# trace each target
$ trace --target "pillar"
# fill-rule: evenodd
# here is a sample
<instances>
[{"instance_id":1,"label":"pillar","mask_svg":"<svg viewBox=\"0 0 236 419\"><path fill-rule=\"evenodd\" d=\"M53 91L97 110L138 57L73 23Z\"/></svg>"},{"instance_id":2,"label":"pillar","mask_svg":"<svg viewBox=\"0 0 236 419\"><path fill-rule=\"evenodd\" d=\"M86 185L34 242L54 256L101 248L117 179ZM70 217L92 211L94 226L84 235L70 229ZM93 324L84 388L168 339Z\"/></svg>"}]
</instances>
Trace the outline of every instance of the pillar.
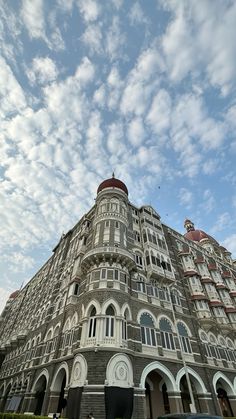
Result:
<instances>
[{"instance_id":1,"label":"pillar","mask_svg":"<svg viewBox=\"0 0 236 419\"><path fill-rule=\"evenodd\" d=\"M134 396L133 413L132 417L136 419L142 419L146 417L146 402L145 389L135 388L134 391Z\"/></svg>"},{"instance_id":2,"label":"pillar","mask_svg":"<svg viewBox=\"0 0 236 419\"><path fill-rule=\"evenodd\" d=\"M92 412L95 418L98 419L102 419L106 418L105 407L104 386L86 386L83 391L81 399L80 412L80 418L86 418L89 413Z\"/></svg>"},{"instance_id":3,"label":"pillar","mask_svg":"<svg viewBox=\"0 0 236 419\"><path fill-rule=\"evenodd\" d=\"M174 412L182 413L183 411L183 406L181 397L181 393L179 392L168 391L168 397L170 408L170 413L176 413Z\"/></svg>"},{"instance_id":4,"label":"pillar","mask_svg":"<svg viewBox=\"0 0 236 419\"><path fill-rule=\"evenodd\" d=\"M233 416L236 416L236 396L231 395L227 397L229 398L228 399L232 410Z\"/></svg>"},{"instance_id":5,"label":"pillar","mask_svg":"<svg viewBox=\"0 0 236 419\"><path fill-rule=\"evenodd\" d=\"M51 391L49 396L48 405L48 409L47 407L48 414L51 414L58 413L57 408L58 410L58 406L60 395L60 391Z\"/></svg>"}]
</instances>

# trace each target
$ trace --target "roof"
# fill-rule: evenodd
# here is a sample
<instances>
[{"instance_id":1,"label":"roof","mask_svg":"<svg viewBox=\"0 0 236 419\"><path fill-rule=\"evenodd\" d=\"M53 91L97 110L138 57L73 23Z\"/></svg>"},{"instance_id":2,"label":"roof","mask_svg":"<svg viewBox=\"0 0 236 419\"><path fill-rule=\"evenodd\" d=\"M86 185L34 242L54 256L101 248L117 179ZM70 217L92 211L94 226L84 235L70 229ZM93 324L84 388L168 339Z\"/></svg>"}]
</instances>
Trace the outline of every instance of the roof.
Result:
<instances>
[{"instance_id":1,"label":"roof","mask_svg":"<svg viewBox=\"0 0 236 419\"><path fill-rule=\"evenodd\" d=\"M9 298L13 299L17 297L20 291L18 290L14 291L9 297Z\"/></svg>"},{"instance_id":2,"label":"roof","mask_svg":"<svg viewBox=\"0 0 236 419\"><path fill-rule=\"evenodd\" d=\"M108 188L116 188L120 189L128 195L128 190L126 186L123 182L118 179L117 179L114 177L107 179L102 182L99 186L97 190L97 193L101 192L103 189Z\"/></svg>"}]
</instances>

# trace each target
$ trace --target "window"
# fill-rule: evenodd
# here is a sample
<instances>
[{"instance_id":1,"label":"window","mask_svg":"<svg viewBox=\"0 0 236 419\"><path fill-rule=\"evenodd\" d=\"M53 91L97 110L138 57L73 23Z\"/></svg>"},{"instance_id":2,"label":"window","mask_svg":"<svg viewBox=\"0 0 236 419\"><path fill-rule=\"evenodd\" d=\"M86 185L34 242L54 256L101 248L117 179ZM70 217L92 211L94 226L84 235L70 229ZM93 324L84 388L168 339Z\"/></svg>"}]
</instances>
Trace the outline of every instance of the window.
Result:
<instances>
[{"instance_id":1,"label":"window","mask_svg":"<svg viewBox=\"0 0 236 419\"><path fill-rule=\"evenodd\" d=\"M140 238L140 234L139 233L135 231L135 241L141 242L139 241L141 241Z\"/></svg>"},{"instance_id":2,"label":"window","mask_svg":"<svg viewBox=\"0 0 236 419\"><path fill-rule=\"evenodd\" d=\"M142 267L143 265L143 260L141 255L139 254L135 254L135 258L136 264Z\"/></svg>"},{"instance_id":3,"label":"window","mask_svg":"<svg viewBox=\"0 0 236 419\"><path fill-rule=\"evenodd\" d=\"M89 324L89 328L88 337L91 338L96 336L96 320L97 320L95 316L96 316L96 310L94 306L90 314Z\"/></svg>"},{"instance_id":4,"label":"window","mask_svg":"<svg viewBox=\"0 0 236 419\"><path fill-rule=\"evenodd\" d=\"M105 328L105 336L108 337L114 337L114 317L115 315L114 310L112 306L109 306L106 311Z\"/></svg>"},{"instance_id":5,"label":"window","mask_svg":"<svg viewBox=\"0 0 236 419\"><path fill-rule=\"evenodd\" d=\"M124 319L122 321L122 340L127 340L127 321L128 313L127 308L124 314Z\"/></svg>"},{"instance_id":6,"label":"window","mask_svg":"<svg viewBox=\"0 0 236 419\"><path fill-rule=\"evenodd\" d=\"M175 350L175 346L174 341L172 329L171 325L168 319L164 318L162 318L159 323L160 332L161 340L163 348L169 349L171 350Z\"/></svg>"},{"instance_id":7,"label":"window","mask_svg":"<svg viewBox=\"0 0 236 419\"><path fill-rule=\"evenodd\" d=\"M74 295L78 295L79 293L79 285L80 284L76 283L74 289Z\"/></svg>"},{"instance_id":8,"label":"window","mask_svg":"<svg viewBox=\"0 0 236 419\"><path fill-rule=\"evenodd\" d=\"M185 326L181 323L178 323L177 327L180 338L181 343L182 351L187 353L191 353L192 351L189 339L187 330Z\"/></svg>"},{"instance_id":9,"label":"window","mask_svg":"<svg viewBox=\"0 0 236 419\"><path fill-rule=\"evenodd\" d=\"M137 282L137 289L139 292L146 293L146 286L144 282Z\"/></svg>"},{"instance_id":10,"label":"window","mask_svg":"<svg viewBox=\"0 0 236 419\"><path fill-rule=\"evenodd\" d=\"M173 290L172 292L171 290L171 295L172 303L175 305L181 306L181 302L180 297L177 291L178 290Z\"/></svg>"},{"instance_id":11,"label":"window","mask_svg":"<svg viewBox=\"0 0 236 419\"><path fill-rule=\"evenodd\" d=\"M140 320L141 330L141 340L143 344L151 346L156 346L156 341L155 334L154 323L152 317L147 313L143 313L141 316Z\"/></svg>"}]
</instances>

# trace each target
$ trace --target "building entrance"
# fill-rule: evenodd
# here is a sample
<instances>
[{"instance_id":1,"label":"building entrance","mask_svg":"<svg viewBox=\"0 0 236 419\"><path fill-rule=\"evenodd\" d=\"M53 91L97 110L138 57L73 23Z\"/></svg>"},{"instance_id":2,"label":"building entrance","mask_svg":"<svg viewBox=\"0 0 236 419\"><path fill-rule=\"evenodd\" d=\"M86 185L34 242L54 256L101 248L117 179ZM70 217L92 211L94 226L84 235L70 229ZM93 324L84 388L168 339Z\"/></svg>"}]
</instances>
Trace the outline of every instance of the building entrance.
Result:
<instances>
[{"instance_id":1,"label":"building entrance","mask_svg":"<svg viewBox=\"0 0 236 419\"><path fill-rule=\"evenodd\" d=\"M34 413L36 415L41 415L42 411L42 408L44 400L45 392L47 384L46 377L43 375L42 375L39 380L37 384L35 397L36 403Z\"/></svg>"},{"instance_id":2,"label":"building entrance","mask_svg":"<svg viewBox=\"0 0 236 419\"><path fill-rule=\"evenodd\" d=\"M166 384L163 379L161 375L156 371L152 371L146 376L145 386L146 392L145 390L146 399L145 397L146 405L146 414L145 419L156 419L160 415L170 413L170 407L167 390Z\"/></svg>"},{"instance_id":3,"label":"building entrance","mask_svg":"<svg viewBox=\"0 0 236 419\"><path fill-rule=\"evenodd\" d=\"M182 403L184 412L190 412L191 410L191 400L189 392L189 390L186 377L184 374L180 382L180 387ZM196 410L199 412L201 411L197 395L196 389L193 382L190 377L191 386L194 398Z\"/></svg>"},{"instance_id":4,"label":"building entrance","mask_svg":"<svg viewBox=\"0 0 236 419\"><path fill-rule=\"evenodd\" d=\"M227 417L232 417L233 415L232 409L230 404L226 390L225 391L222 387L218 387L220 388L217 388L217 393L220 406L222 412L222 416Z\"/></svg>"}]
</instances>

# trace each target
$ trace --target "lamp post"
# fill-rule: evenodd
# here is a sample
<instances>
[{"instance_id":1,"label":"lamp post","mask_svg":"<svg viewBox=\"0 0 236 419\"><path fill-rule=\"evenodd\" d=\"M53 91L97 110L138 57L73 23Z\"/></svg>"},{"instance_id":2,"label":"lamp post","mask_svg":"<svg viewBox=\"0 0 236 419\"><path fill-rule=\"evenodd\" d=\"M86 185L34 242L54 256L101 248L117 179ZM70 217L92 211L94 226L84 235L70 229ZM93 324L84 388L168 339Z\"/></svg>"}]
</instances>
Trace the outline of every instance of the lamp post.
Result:
<instances>
[{"instance_id":1,"label":"lamp post","mask_svg":"<svg viewBox=\"0 0 236 419\"><path fill-rule=\"evenodd\" d=\"M181 339L178 328L177 321L175 313L175 309L172 301L171 294L170 290L171 286L175 285L175 281L174 283L167 287L171 308L174 324L176 331L179 344L180 352L186 377L187 384L191 402L190 407L190 409L192 413L197 413L194 397L191 383L187 366L185 359L185 356L182 348L182 344ZM162 260L161 265L163 269L165 278L166 280L166 272L165 274L166 263Z\"/></svg>"}]
</instances>

